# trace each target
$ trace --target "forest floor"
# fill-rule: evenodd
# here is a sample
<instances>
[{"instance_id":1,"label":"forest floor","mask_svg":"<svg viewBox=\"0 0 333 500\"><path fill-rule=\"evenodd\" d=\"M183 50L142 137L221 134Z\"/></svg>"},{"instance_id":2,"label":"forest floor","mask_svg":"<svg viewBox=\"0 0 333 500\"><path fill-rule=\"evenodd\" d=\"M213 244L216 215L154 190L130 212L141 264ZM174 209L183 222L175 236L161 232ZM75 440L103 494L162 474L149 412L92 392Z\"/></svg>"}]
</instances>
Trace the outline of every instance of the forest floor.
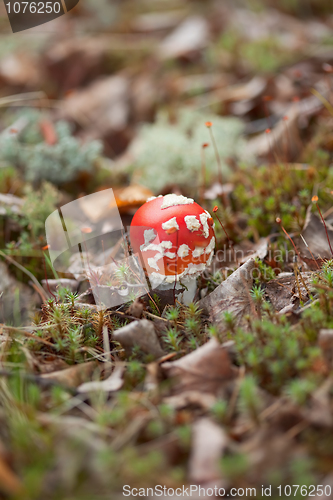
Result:
<instances>
[{"instance_id":1,"label":"forest floor","mask_svg":"<svg viewBox=\"0 0 333 500\"><path fill-rule=\"evenodd\" d=\"M333 14L329 0L285 0L277 7L268 0L227 2L151 1L98 2L82 0L72 12L40 27L12 34L1 5L0 79L0 498L23 500L97 500L139 496L149 498L186 497L190 487L193 499L223 496L333 498L333 58ZM111 284L100 274L101 255L114 261L126 258L127 246L106 237L99 252L90 252L86 274L80 267L81 250L58 266L45 231L45 220L58 209L84 212L106 227L107 217L100 209L105 189L113 189L125 234L135 212L149 197L172 193L194 198L215 220L215 258L197 281L196 301L184 307L173 295L163 296L154 289L140 298L129 294L115 306L102 307L93 292L97 285L122 291L131 281L131 267L118 263Z\"/></svg>"}]
</instances>

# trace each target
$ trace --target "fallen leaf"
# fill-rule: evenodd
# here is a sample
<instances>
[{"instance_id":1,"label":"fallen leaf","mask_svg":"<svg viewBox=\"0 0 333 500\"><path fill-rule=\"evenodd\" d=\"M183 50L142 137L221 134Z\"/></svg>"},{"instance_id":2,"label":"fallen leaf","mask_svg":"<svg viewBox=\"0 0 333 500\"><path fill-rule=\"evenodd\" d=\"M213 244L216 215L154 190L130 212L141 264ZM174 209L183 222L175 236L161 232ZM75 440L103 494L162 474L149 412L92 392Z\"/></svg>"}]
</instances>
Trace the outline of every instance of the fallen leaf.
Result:
<instances>
[{"instance_id":1,"label":"fallen leaf","mask_svg":"<svg viewBox=\"0 0 333 500\"><path fill-rule=\"evenodd\" d=\"M85 362L87 363L78 364L66 369L45 374L41 375L41 378L54 381L64 385L68 387L77 387L81 385L85 380L91 376L98 367L97 361Z\"/></svg>"},{"instance_id":2,"label":"fallen leaf","mask_svg":"<svg viewBox=\"0 0 333 500\"><path fill-rule=\"evenodd\" d=\"M255 76L248 82L231 86L217 91L215 96L221 101L246 101L254 99L260 95L265 90L267 83L266 79L260 76Z\"/></svg>"},{"instance_id":3,"label":"fallen leaf","mask_svg":"<svg viewBox=\"0 0 333 500\"><path fill-rule=\"evenodd\" d=\"M17 214L21 213L21 209L23 204L24 204L24 200L18 197L8 193L0 193L0 215L7 215L8 213L8 208L12 212L16 214Z\"/></svg>"},{"instance_id":4,"label":"fallen leaf","mask_svg":"<svg viewBox=\"0 0 333 500\"><path fill-rule=\"evenodd\" d=\"M214 200L216 199L223 194L228 195L232 193L234 189L234 185L230 183L226 183L222 185L220 183L216 182L214 184L207 189L204 193L204 198L208 200Z\"/></svg>"},{"instance_id":5,"label":"fallen leaf","mask_svg":"<svg viewBox=\"0 0 333 500\"><path fill-rule=\"evenodd\" d=\"M302 413L305 420L309 421L312 425L329 428L333 428L333 417L331 409L331 397L333 385L333 377L328 377L311 395L310 400L306 408L302 409Z\"/></svg>"},{"instance_id":6,"label":"fallen leaf","mask_svg":"<svg viewBox=\"0 0 333 500\"><path fill-rule=\"evenodd\" d=\"M151 12L143 14L138 15L134 20L132 24L134 29L141 32L149 32L168 29L173 28L183 18L186 11L181 9L176 9L178 10L174 10L159 12Z\"/></svg>"},{"instance_id":7,"label":"fallen leaf","mask_svg":"<svg viewBox=\"0 0 333 500\"><path fill-rule=\"evenodd\" d=\"M237 369L232 366L227 348L220 345L216 339L212 338L210 341L189 354L173 362L166 362L161 365L161 369L168 378L176 378L177 382L172 390L173 394L179 394L185 391L197 391L207 393L217 394L223 386L224 383L236 377L237 373Z\"/></svg>"},{"instance_id":8,"label":"fallen leaf","mask_svg":"<svg viewBox=\"0 0 333 500\"><path fill-rule=\"evenodd\" d=\"M320 217L315 213L312 212L312 204L307 211L304 227L301 233L306 243L300 237L297 242L297 247L302 257L311 269L318 269L317 264L321 267L322 261L321 259L331 259L332 257L327 238L325 228ZM326 222L327 231L332 245L333 243L333 226ZM314 256L311 256L310 250Z\"/></svg>"},{"instance_id":9,"label":"fallen leaf","mask_svg":"<svg viewBox=\"0 0 333 500\"><path fill-rule=\"evenodd\" d=\"M122 213L127 213L133 211L133 209L137 209L147 201L147 199L153 196L153 192L147 188L138 184L134 184L123 188L113 190L117 206L121 214Z\"/></svg>"},{"instance_id":10,"label":"fallen leaf","mask_svg":"<svg viewBox=\"0 0 333 500\"><path fill-rule=\"evenodd\" d=\"M129 315L140 319L141 317L145 307L144 303L139 299L141 298L136 298L132 304L129 307L126 312Z\"/></svg>"},{"instance_id":11,"label":"fallen leaf","mask_svg":"<svg viewBox=\"0 0 333 500\"><path fill-rule=\"evenodd\" d=\"M322 351L322 353L325 358L328 365L328 366L332 366L333 360L333 329L321 329L319 332L318 340L318 344Z\"/></svg>"},{"instance_id":12,"label":"fallen leaf","mask_svg":"<svg viewBox=\"0 0 333 500\"><path fill-rule=\"evenodd\" d=\"M31 57L28 53L12 53L1 58L0 67L0 78L8 84L12 85L23 86L28 88L37 87L41 80L41 70L35 58Z\"/></svg>"},{"instance_id":13,"label":"fallen leaf","mask_svg":"<svg viewBox=\"0 0 333 500\"><path fill-rule=\"evenodd\" d=\"M189 478L191 483L203 485L210 488L213 484L219 487L227 486L223 478L219 462L228 445L228 438L224 430L209 418L205 417L198 420L192 425L192 448L189 463Z\"/></svg>"},{"instance_id":14,"label":"fallen leaf","mask_svg":"<svg viewBox=\"0 0 333 500\"><path fill-rule=\"evenodd\" d=\"M179 394L173 396L165 397L163 401L168 405L175 409L180 410L189 407L193 408L194 407L200 408L206 411L212 408L216 402L216 398L213 394L208 394L193 390L194 391L185 391Z\"/></svg>"},{"instance_id":15,"label":"fallen leaf","mask_svg":"<svg viewBox=\"0 0 333 500\"><path fill-rule=\"evenodd\" d=\"M202 49L207 45L209 38L209 29L208 24L205 18L198 16L191 16L186 19L170 34L164 39L158 48L157 52L160 58L163 59L175 58L189 55L189 54Z\"/></svg>"},{"instance_id":16,"label":"fallen leaf","mask_svg":"<svg viewBox=\"0 0 333 500\"><path fill-rule=\"evenodd\" d=\"M198 305L202 309L209 315L210 321L219 326L223 327L223 313L227 311L232 313L237 325L241 324L245 315L251 313L252 307L249 294L253 284L253 271L255 267L254 259L250 258L249 260L235 271L211 293L199 301Z\"/></svg>"},{"instance_id":17,"label":"fallen leaf","mask_svg":"<svg viewBox=\"0 0 333 500\"><path fill-rule=\"evenodd\" d=\"M134 347L137 346L144 352L148 354L152 354L157 357L161 357L165 354L160 345L156 334L153 322L145 319L142 320L134 321L127 325L113 332L113 338L121 343L125 350L127 356L130 356Z\"/></svg>"},{"instance_id":18,"label":"fallen leaf","mask_svg":"<svg viewBox=\"0 0 333 500\"><path fill-rule=\"evenodd\" d=\"M73 120L85 127L84 137L89 137L89 139L103 138L108 137L113 134L115 136L126 128L129 116L129 108L128 95L130 90L129 85L129 81L125 76L115 76L105 77L95 81L86 88L71 93L62 103L59 111L62 118Z\"/></svg>"},{"instance_id":19,"label":"fallen leaf","mask_svg":"<svg viewBox=\"0 0 333 500\"><path fill-rule=\"evenodd\" d=\"M295 303L297 299L300 299L299 292L296 279L294 273L282 273L277 278L268 282L265 289L265 294L276 311L280 311ZM312 273L302 272L304 273L300 273L308 289L311 287L311 283ZM298 279L299 287L303 300L308 297L308 292L299 277Z\"/></svg>"},{"instance_id":20,"label":"fallen leaf","mask_svg":"<svg viewBox=\"0 0 333 500\"><path fill-rule=\"evenodd\" d=\"M111 375L107 379L100 381L93 381L84 383L77 387L77 391L80 393L85 393L95 391L114 392L120 389L124 382L122 377L125 370L123 366L119 366L114 369Z\"/></svg>"},{"instance_id":21,"label":"fallen leaf","mask_svg":"<svg viewBox=\"0 0 333 500\"><path fill-rule=\"evenodd\" d=\"M285 114L272 129L267 128L266 131L249 140L245 148L245 156L270 157L274 160L276 156L286 161L294 160L303 149L303 144L301 140L299 130L301 124L311 116L319 112L322 108L322 103L314 96L305 98L301 101L293 103L289 108L285 110ZM326 95L327 89L320 89ZM287 116L287 120L283 119Z\"/></svg>"}]
</instances>

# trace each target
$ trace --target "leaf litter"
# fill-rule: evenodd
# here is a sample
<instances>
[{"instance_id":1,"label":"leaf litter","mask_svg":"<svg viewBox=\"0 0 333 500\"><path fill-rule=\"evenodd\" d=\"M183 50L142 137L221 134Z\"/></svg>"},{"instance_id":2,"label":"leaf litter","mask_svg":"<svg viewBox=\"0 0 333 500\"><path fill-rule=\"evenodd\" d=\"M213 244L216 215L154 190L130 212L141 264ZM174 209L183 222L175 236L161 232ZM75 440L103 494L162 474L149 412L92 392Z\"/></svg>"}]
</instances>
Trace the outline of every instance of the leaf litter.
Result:
<instances>
[{"instance_id":1,"label":"leaf litter","mask_svg":"<svg viewBox=\"0 0 333 500\"><path fill-rule=\"evenodd\" d=\"M332 80L331 26L326 0L309 3L307 13L299 1L272 9L265 1L260 9L211 3L206 11L190 5L153 8L141 5L112 11L118 32L92 36L87 27L97 22L89 6L79 6L74 17L62 16L57 25L72 35L67 40L57 32L35 53L26 36L27 58L19 48L8 51L0 67L0 77L6 104L31 102L42 111L30 120L12 108L1 109L2 155L0 178L0 235L5 257L1 269L0 415L2 424L0 459L1 494L16 498L120 498L123 484L149 488L160 483L172 488L189 484L230 489L255 487L259 498L261 485L302 485L319 484L332 488L332 339L333 273L331 259L332 142L330 109ZM209 269L198 279L197 304L186 307L174 301L173 294L154 294L106 310L96 306L87 278L81 273L79 252L64 274L58 277L49 264L43 227L46 216L62 204L90 193L112 186L126 227L135 211L149 196L173 192L198 199L211 214L215 205L228 235L216 224L217 253ZM105 150L89 160L89 147L79 169L66 146L75 137L78 147L98 138ZM42 162L43 172L34 153L43 149L44 158L56 153L69 173L55 180L52 163ZM54 180L54 193L46 190L33 210L25 210L40 188L38 175L32 172L42 172L44 178ZM91 268L117 256L114 248L91 257ZM219 161L204 124L213 123ZM310 200L317 195L327 230ZM30 93L41 79L45 94ZM74 126L65 129L58 126L60 116ZM34 184L26 191L28 169ZM16 154L14 136L20 143L20 158ZM96 212L96 206L85 206L90 215ZM22 268L36 276L37 285ZM221 161L223 181L217 172Z\"/></svg>"}]
</instances>

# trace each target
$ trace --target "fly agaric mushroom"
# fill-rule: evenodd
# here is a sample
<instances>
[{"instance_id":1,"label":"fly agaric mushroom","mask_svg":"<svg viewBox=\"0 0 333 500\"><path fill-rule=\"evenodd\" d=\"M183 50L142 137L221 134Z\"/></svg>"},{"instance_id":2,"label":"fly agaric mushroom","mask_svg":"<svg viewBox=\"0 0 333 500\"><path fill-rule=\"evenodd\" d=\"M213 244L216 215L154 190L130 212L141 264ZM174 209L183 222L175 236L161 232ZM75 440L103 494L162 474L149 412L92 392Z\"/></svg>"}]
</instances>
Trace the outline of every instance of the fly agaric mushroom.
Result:
<instances>
[{"instance_id":1,"label":"fly agaric mushroom","mask_svg":"<svg viewBox=\"0 0 333 500\"><path fill-rule=\"evenodd\" d=\"M151 198L138 209L133 218L130 229L130 238L133 251L141 256L144 268L153 287L162 290L174 289L179 291L184 285L188 290L179 296L184 303L188 303L193 300L196 288L196 279L212 260L215 246L214 222L210 214L190 198L173 194Z\"/></svg>"}]
</instances>

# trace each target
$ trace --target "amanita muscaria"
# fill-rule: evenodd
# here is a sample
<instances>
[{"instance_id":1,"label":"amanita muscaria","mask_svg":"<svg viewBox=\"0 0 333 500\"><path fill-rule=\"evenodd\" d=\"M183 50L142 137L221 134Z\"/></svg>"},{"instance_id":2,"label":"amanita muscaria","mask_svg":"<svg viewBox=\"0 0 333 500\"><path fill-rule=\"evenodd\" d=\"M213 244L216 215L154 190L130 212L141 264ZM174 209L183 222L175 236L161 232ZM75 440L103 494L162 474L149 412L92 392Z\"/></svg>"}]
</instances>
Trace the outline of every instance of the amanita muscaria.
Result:
<instances>
[{"instance_id":1,"label":"amanita muscaria","mask_svg":"<svg viewBox=\"0 0 333 500\"><path fill-rule=\"evenodd\" d=\"M211 262L215 246L214 222L210 214L190 198L173 194L168 195L151 198L137 210L133 218L130 229L130 240L134 252L140 255L146 272L154 288L169 289L175 287L179 289L184 285L193 291L181 298L185 302L189 302L196 286L195 280Z\"/></svg>"}]
</instances>

